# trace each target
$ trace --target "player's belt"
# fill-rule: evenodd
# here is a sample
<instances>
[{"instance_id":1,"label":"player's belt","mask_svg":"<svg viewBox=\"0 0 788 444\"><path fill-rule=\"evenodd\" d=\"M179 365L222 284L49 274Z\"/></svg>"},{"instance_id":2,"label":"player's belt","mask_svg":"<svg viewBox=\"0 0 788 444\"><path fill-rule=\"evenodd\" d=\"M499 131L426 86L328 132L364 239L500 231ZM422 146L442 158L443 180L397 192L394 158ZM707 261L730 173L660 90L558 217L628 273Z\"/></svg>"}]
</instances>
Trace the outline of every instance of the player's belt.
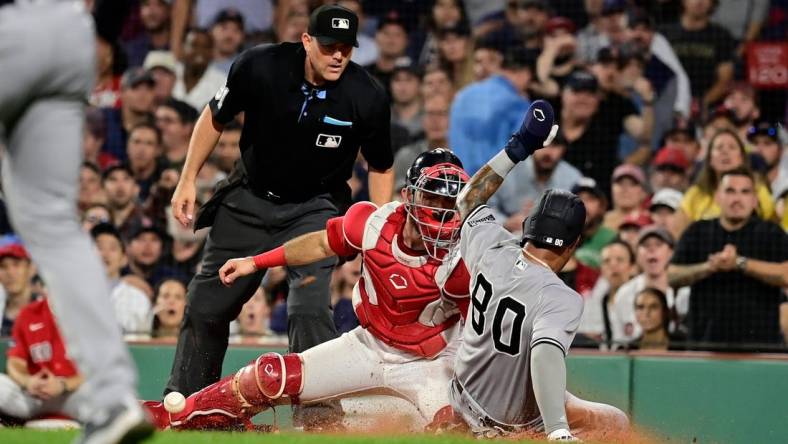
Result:
<instances>
[{"instance_id":1,"label":"player's belt","mask_svg":"<svg viewBox=\"0 0 788 444\"><path fill-rule=\"evenodd\" d=\"M539 418L531 424L521 425L512 425L501 423L490 417L482 411L475 411L480 410L471 405L467 405L477 416L481 425L491 429L496 429L505 434L519 433L532 430L540 424L541 424L541 418ZM455 378L452 379L452 383L458 394L462 395L464 391L464 388L460 382ZM473 401L469 395L463 398ZM475 405L475 401L471 403Z\"/></svg>"}]
</instances>

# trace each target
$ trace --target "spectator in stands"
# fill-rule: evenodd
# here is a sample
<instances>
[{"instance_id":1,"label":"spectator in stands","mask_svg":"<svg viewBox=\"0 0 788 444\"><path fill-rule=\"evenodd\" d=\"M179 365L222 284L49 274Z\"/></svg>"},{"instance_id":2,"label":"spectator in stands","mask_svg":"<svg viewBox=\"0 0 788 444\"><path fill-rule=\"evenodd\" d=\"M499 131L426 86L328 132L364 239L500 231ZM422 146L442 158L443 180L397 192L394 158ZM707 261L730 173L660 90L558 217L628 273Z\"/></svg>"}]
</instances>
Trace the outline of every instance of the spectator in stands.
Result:
<instances>
[{"instance_id":1,"label":"spectator in stands","mask_svg":"<svg viewBox=\"0 0 788 444\"><path fill-rule=\"evenodd\" d=\"M637 217L644 213L643 205L648 196L646 176L641 168L630 164L622 164L615 169L612 175L612 198L613 208L606 213L603 224L607 227L615 230L619 228L624 220L627 216Z\"/></svg>"},{"instance_id":2,"label":"spectator in stands","mask_svg":"<svg viewBox=\"0 0 788 444\"><path fill-rule=\"evenodd\" d=\"M131 273L143 279L153 288L166 279L170 278L185 279L185 275L169 265L165 265L164 257L165 235L158 228L151 226L145 226L138 229L130 239L128 245L128 266L124 268L124 273Z\"/></svg>"},{"instance_id":3,"label":"spectator in stands","mask_svg":"<svg viewBox=\"0 0 788 444\"><path fill-rule=\"evenodd\" d=\"M682 0L682 11L679 21L663 26L660 30L670 42L690 80L692 93L698 107L703 110L722 101L727 92L734 74L733 60L735 43L727 30L709 21L713 6L713 0Z\"/></svg>"},{"instance_id":4,"label":"spectator in stands","mask_svg":"<svg viewBox=\"0 0 788 444\"><path fill-rule=\"evenodd\" d=\"M492 75L497 74L502 67L504 51L502 45L491 37L487 36L477 40L473 54L473 77L475 81L480 81L486 79Z\"/></svg>"},{"instance_id":5,"label":"spectator in stands","mask_svg":"<svg viewBox=\"0 0 788 444\"><path fill-rule=\"evenodd\" d=\"M511 135L520 125L522 117L530 105L530 101L526 95L527 88L533 77L535 59L533 54L523 48L511 48L506 53L500 73L480 82L474 83L459 91L454 100L450 110L449 141L450 146L460 158L469 174L473 174L504 145Z\"/></svg>"},{"instance_id":6,"label":"spectator in stands","mask_svg":"<svg viewBox=\"0 0 788 444\"><path fill-rule=\"evenodd\" d=\"M102 187L102 175L97 165L85 161L80 167L79 186L78 207L83 210L93 205L107 202L107 197Z\"/></svg>"},{"instance_id":7,"label":"spectator in stands","mask_svg":"<svg viewBox=\"0 0 788 444\"><path fill-rule=\"evenodd\" d=\"M0 374L0 392L3 396L0 406L0 414L10 416L16 419L27 420L46 414L59 414L82 420L86 419L75 407L77 403L68 402L74 392L79 388L83 381L78 372L74 363L68 358L63 341L46 299L26 305L20 312L17 322L14 327L11 345L7 351L6 374Z\"/></svg>"},{"instance_id":8,"label":"spectator in stands","mask_svg":"<svg viewBox=\"0 0 788 444\"><path fill-rule=\"evenodd\" d=\"M244 23L245 33L249 36L255 36L266 32L271 29L274 18L279 11L274 11L274 3L281 4L285 6L291 3L297 3L290 1L254 0L255 1L241 0L187 0L184 14L189 14L188 5L194 3L193 9L197 26L205 29L209 28L220 11L227 8L234 8L245 18ZM189 19L184 17L184 23L190 23Z\"/></svg>"},{"instance_id":9,"label":"spectator in stands","mask_svg":"<svg viewBox=\"0 0 788 444\"><path fill-rule=\"evenodd\" d=\"M307 11L290 10L282 22L281 26L277 26L276 31L276 42L296 42L300 41L300 37L303 33L308 31L309 17Z\"/></svg>"},{"instance_id":10,"label":"spectator in stands","mask_svg":"<svg viewBox=\"0 0 788 444\"><path fill-rule=\"evenodd\" d=\"M333 317L335 325L339 334L349 332L358 326L359 322L355 314L352 301L353 297L353 289L361 275L361 258L358 255L354 260L346 262L339 267L333 277L331 285L332 297Z\"/></svg>"},{"instance_id":11,"label":"spectator in stands","mask_svg":"<svg viewBox=\"0 0 788 444\"><path fill-rule=\"evenodd\" d=\"M117 163L117 159L108 153L101 150L104 144L106 135L106 127L104 123L102 111L96 108L90 107L86 111L85 127L83 131L83 153L84 161L94 164L100 169L105 169L112 164Z\"/></svg>"},{"instance_id":12,"label":"spectator in stands","mask_svg":"<svg viewBox=\"0 0 788 444\"><path fill-rule=\"evenodd\" d=\"M760 110L757 104L756 92L751 85L745 82L737 82L727 94L723 103L723 106L731 111L735 127L740 138L746 140L748 131L760 117Z\"/></svg>"},{"instance_id":13,"label":"spectator in stands","mask_svg":"<svg viewBox=\"0 0 788 444\"><path fill-rule=\"evenodd\" d=\"M649 209L649 214L655 225L668 230L676 239L680 234L680 228L677 221L677 214L683 198L683 194L675 189L667 188L663 188L655 193L652 198Z\"/></svg>"},{"instance_id":14,"label":"spectator in stands","mask_svg":"<svg viewBox=\"0 0 788 444\"><path fill-rule=\"evenodd\" d=\"M677 190L680 192L686 191L689 186L690 172L690 162L682 149L672 146L665 146L658 151L652 162L652 169L650 179L651 189L656 192L666 188Z\"/></svg>"},{"instance_id":15,"label":"spectator in stands","mask_svg":"<svg viewBox=\"0 0 788 444\"><path fill-rule=\"evenodd\" d=\"M235 58L240 52L243 47L244 39L244 17L237 9L231 8L227 8L218 12L214 21L211 27L211 34L214 45L214 52L211 66L215 68L226 76L229 74L230 68Z\"/></svg>"},{"instance_id":16,"label":"spectator in stands","mask_svg":"<svg viewBox=\"0 0 788 444\"><path fill-rule=\"evenodd\" d=\"M139 192L138 197L141 202L147 199L151 186L158 180L163 166L159 161L162 152L161 143L161 134L157 127L152 123L143 123L133 127L129 133L127 145L127 154L129 167L134 174L134 178L139 188Z\"/></svg>"},{"instance_id":17,"label":"spectator in stands","mask_svg":"<svg viewBox=\"0 0 788 444\"><path fill-rule=\"evenodd\" d=\"M711 21L727 30L738 45L736 51L737 57L741 57L743 53L743 49L746 44L757 39L763 26L766 22L769 10L769 0L717 0L713 13L711 17Z\"/></svg>"},{"instance_id":18,"label":"spectator in stands","mask_svg":"<svg viewBox=\"0 0 788 444\"><path fill-rule=\"evenodd\" d=\"M355 48L351 56L351 60L359 65L364 66L374 63L378 56L378 49L374 39L365 33L360 31L357 36L358 47ZM338 0L337 5L342 6L354 12L358 18L359 25L359 29L364 30L366 25L362 1L360 0Z\"/></svg>"},{"instance_id":19,"label":"spectator in stands","mask_svg":"<svg viewBox=\"0 0 788 444\"><path fill-rule=\"evenodd\" d=\"M633 138L637 148L628 150L625 154L630 163L642 164L651 156L651 136L654 120L653 104L655 99L655 94L650 82L642 74L642 70L631 69L625 74L620 68L629 62L622 60L613 49L607 47L600 49L595 62L591 67L591 72L596 77L601 95L599 106L605 129L613 134L625 134ZM640 112L632 100L637 99L641 107Z\"/></svg>"},{"instance_id":20,"label":"spectator in stands","mask_svg":"<svg viewBox=\"0 0 788 444\"><path fill-rule=\"evenodd\" d=\"M408 43L408 33L406 25L394 10L383 18L379 22L375 38L378 49L378 57L374 63L366 66L367 71L379 80L386 88L390 92L391 78L395 68L399 64L403 64L411 62L406 55L406 51Z\"/></svg>"},{"instance_id":21,"label":"spectator in stands","mask_svg":"<svg viewBox=\"0 0 788 444\"><path fill-rule=\"evenodd\" d=\"M424 138L403 147L396 152L393 168L395 176L395 195L406 186L406 171L419 154L432 149L449 146L447 142L449 122L449 98L443 95L434 95L424 100L424 111L421 123L422 125Z\"/></svg>"},{"instance_id":22,"label":"spectator in stands","mask_svg":"<svg viewBox=\"0 0 788 444\"><path fill-rule=\"evenodd\" d=\"M422 121L424 116L424 112L422 100L420 93L421 81L420 73L417 66L409 64L398 64L392 72L390 89L392 106L391 113L391 119L393 123L406 129L411 140L416 140L423 134Z\"/></svg>"},{"instance_id":23,"label":"spectator in stands","mask_svg":"<svg viewBox=\"0 0 788 444\"><path fill-rule=\"evenodd\" d=\"M117 42L111 42L100 36L96 36L96 83L89 99L89 104L94 107L105 108L118 108L121 103L121 76L127 66L125 54Z\"/></svg>"},{"instance_id":24,"label":"spectator in stands","mask_svg":"<svg viewBox=\"0 0 788 444\"><path fill-rule=\"evenodd\" d=\"M603 247L611 242L616 236L616 232L604 226L602 222L608 206L608 201L606 195L593 178L584 177L572 188L572 192L580 197L586 209L586 218L583 233L583 244L576 250L575 257L578 261L594 269L599 269L601 262L600 254Z\"/></svg>"},{"instance_id":25,"label":"spectator in stands","mask_svg":"<svg viewBox=\"0 0 788 444\"><path fill-rule=\"evenodd\" d=\"M424 100L435 95L441 95L447 97L450 101L455 93L455 88L449 75L448 71L436 64L426 67L422 76L422 83L421 94Z\"/></svg>"},{"instance_id":26,"label":"spectator in stands","mask_svg":"<svg viewBox=\"0 0 788 444\"><path fill-rule=\"evenodd\" d=\"M588 25L577 33L577 55L582 63L591 64L596 63L600 49L610 46L617 42L610 37L618 37L623 31L626 25L626 19L624 15L626 5L624 1L618 0L597 1L585 2L586 11L590 19Z\"/></svg>"},{"instance_id":27,"label":"spectator in stands","mask_svg":"<svg viewBox=\"0 0 788 444\"><path fill-rule=\"evenodd\" d=\"M550 26L543 42L543 48L538 57L536 67L536 80L533 85L536 92L540 95L547 98L557 98L561 96L562 88L571 74L578 68L578 61L576 56L577 40L576 36L571 32L571 28L564 24L560 26Z\"/></svg>"},{"instance_id":28,"label":"spectator in stands","mask_svg":"<svg viewBox=\"0 0 788 444\"><path fill-rule=\"evenodd\" d=\"M473 43L471 39L471 29L466 25L461 23L452 27L439 30L438 35L438 62L442 65L446 67L456 88L461 89L473 81Z\"/></svg>"},{"instance_id":29,"label":"spectator in stands","mask_svg":"<svg viewBox=\"0 0 788 444\"><path fill-rule=\"evenodd\" d=\"M682 202L680 216L681 226L685 226L690 222L717 217L720 215L720 208L714 196L723 173L741 167L749 169L749 160L743 142L733 130L721 130L711 138L706 155L706 161L695 183L687 191ZM756 208L759 216L766 220L771 220L775 216L772 198L768 188L758 180L755 185L755 189L757 200Z\"/></svg>"},{"instance_id":30,"label":"spectator in stands","mask_svg":"<svg viewBox=\"0 0 788 444\"><path fill-rule=\"evenodd\" d=\"M260 286L250 299L243 305L240 313L237 319L239 329L238 334L247 339L250 337L255 338L259 338L263 336L269 336L273 334L269 328L271 310L264 289Z\"/></svg>"},{"instance_id":31,"label":"spectator in stands","mask_svg":"<svg viewBox=\"0 0 788 444\"><path fill-rule=\"evenodd\" d=\"M513 232L519 232L524 218L528 216L533 205L538 202L543 192L548 189L560 189L569 190L583 178L580 172L562 159L566 150L566 142L560 132L554 139L550 146L537 150L534 154L519 164L509 173L512 179L504 182L490 200L490 205L507 217L504 223L504 227Z\"/></svg>"},{"instance_id":32,"label":"spectator in stands","mask_svg":"<svg viewBox=\"0 0 788 444\"><path fill-rule=\"evenodd\" d=\"M454 27L461 23L469 24L464 5L463 0L435 0L431 8L427 26L425 31L415 30L413 34L411 49L408 53L412 60L417 60L420 66L426 66L438 63L438 43L437 34L438 30Z\"/></svg>"},{"instance_id":33,"label":"spectator in stands","mask_svg":"<svg viewBox=\"0 0 788 444\"><path fill-rule=\"evenodd\" d=\"M210 64L213 58L214 44L211 35L204 30L192 29L187 33L183 48L183 63L176 66L176 81L172 93L173 97L187 103L195 109L203 109L221 87L225 85L226 75L221 71Z\"/></svg>"},{"instance_id":34,"label":"spectator in stands","mask_svg":"<svg viewBox=\"0 0 788 444\"><path fill-rule=\"evenodd\" d=\"M122 103L120 109L108 108L102 108L106 132L105 141L102 151L111 155L121 161L126 161L126 142L128 131L137 124L150 121L154 103L153 87L155 83L151 74L142 67L136 67L126 71L121 80L121 99Z\"/></svg>"},{"instance_id":35,"label":"spectator in stands","mask_svg":"<svg viewBox=\"0 0 788 444\"><path fill-rule=\"evenodd\" d=\"M689 294L689 288L683 288L676 291L669 285L667 272L674 248L674 238L668 231L662 228L652 225L642 229L637 240L636 261L641 273L622 285L616 294L615 302L610 309L616 312L615 316L616 322L611 324L614 341L619 342L629 342L639 337L644 333L637 321L636 300L641 291L648 288L656 289L664 293L667 300L667 308L674 309L680 306L677 311L681 314L686 314Z\"/></svg>"},{"instance_id":36,"label":"spectator in stands","mask_svg":"<svg viewBox=\"0 0 788 444\"><path fill-rule=\"evenodd\" d=\"M0 325L0 336L7 336L11 334L14 323L23 308L40 297L33 289L32 280L36 273L36 268L32 263L27 251L15 236L4 236L0 248L0 284L3 288L6 298L0 302L0 309L2 309L2 321Z\"/></svg>"},{"instance_id":37,"label":"spectator in stands","mask_svg":"<svg viewBox=\"0 0 788 444\"><path fill-rule=\"evenodd\" d=\"M139 187L135 182L133 172L125 165L119 165L108 168L102 175L102 185L107 197L107 204L112 214L112 223L120 232L123 239L127 240L141 227L149 223L148 219L138 201Z\"/></svg>"},{"instance_id":38,"label":"spectator in stands","mask_svg":"<svg viewBox=\"0 0 788 444\"><path fill-rule=\"evenodd\" d=\"M165 166L180 171L184 164L190 138L199 113L192 106L185 102L175 99L168 99L165 103L159 106L156 110L155 117L156 125L162 133L162 143L165 159Z\"/></svg>"},{"instance_id":39,"label":"spectator in stands","mask_svg":"<svg viewBox=\"0 0 788 444\"><path fill-rule=\"evenodd\" d=\"M111 224L102 223L93 227L90 232L106 268L107 276L110 283L110 299L113 305L115 316L124 334L145 334L150 333L151 323L151 303L148 295L136 286L131 284L121 276L121 270L128 264L124 245L119 233Z\"/></svg>"},{"instance_id":40,"label":"spectator in stands","mask_svg":"<svg viewBox=\"0 0 788 444\"><path fill-rule=\"evenodd\" d=\"M185 228L174 219L171 206L165 209L167 234L172 238L172 244L166 253L162 262L170 265L180 273L190 278L196 273L202 255L203 249L208 232L207 228L195 231L189 228ZM197 199L200 201L206 201L202 199Z\"/></svg>"},{"instance_id":41,"label":"spectator in stands","mask_svg":"<svg viewBox=\"0 0 788 444\"><path fill-rule=\"evenodd\" d=\"M691 285L691 292L688 317L689 337L691 341L717 345L737 343L742 344L755 344L778 343L780 339L778 307L783 300L782 288L788 286L788 235L776 224L761 219L754 214L758 204L755 178L748 169L740 167L721 174L715 197L720 210L720 217L692 223L680 239L668 271L669 284L674 287Z\"/></svg>"},{"instance_id":42,"label":"spectator in stands","mask_svg":"<svg viewBox=\"0 0 788 444\"><path fill-rule=\"evenodd\" d=\"M154 102L156 106L159 106L172 96L172 92L176 81L177 61L172 53L168 51L151 51L145 59L143 67L149 71L154 80Z\"/></svg>"},{"instance_id":43,"label":"spectator in stands","mask_svg":"<svg viewBox=\"0 0 788 444\"><path fill-rule=\"evenodd\" d=\"M678 148L683 151L690 164L688 172L690 180L694 179L704 163L704 152L701 148L700 142L697 136L695 127L691 125L675 125L663 135L664 141L663 145Z\"/></svg>"},{"instance_id":44,"label":"spectator in stands","mask_svg":"<svg viewBox=\"0 0 788 444\"><path fill-rule=\"evenodd\" d=\"M505 12L505 21L502 28L493 34L495 38L500 40L504 48L521 45L531 49L541 49L545 28L550 17L549 2L542 0L509 0Z\"/></svg>"},{"instance_id":45,"label":"spectator in stands","mask_svg":"<svg viewBox=\"0 0 788 444\"><path fill-rule=\"evenodd\" d=\"M640 232L643 228L653 224L648 212L639 212L630 214L623 219L617 230L618 239L619 239L627 243L633 251L637 250L639 235Z\"/></svg>"},{"instance_id":46,"label":"spectator in stands","mask_svg":"<svg viewBox=\"0 0 788 444\"><path fill-rule=\"evenodd\" d=\"M637 328L642 333L626 347L631 350L667 350L681 347L681 342L686 339L670 332L671 312L664 292L655 288L645 288L637 294L633 304Z\"/></svg>"},{"instance_id":47,"label":"spectator in stands","mask_svg":"<svg viewBox=\"0 0 788 444\"><path fill-rule=\"evenodd\" d=\"M766 165L765 178L771 189L775 198L777 198L777 193L783 184L788 183L788 156L783 156L784 148L780 141L779 129L777 125L767 122L761 122L756 125L750 127L747 132L747 137L753 148L755 153L759 154L763 159Z\"/></svg>"},{"instance_id":48,"label":"spectator in stands","mask_svg":"<svg viewBox=\"0 0 788 444\"><path fill-rule=\"evenodd\" d=\"M640 12L631 15L629 24L632 42L644 50L646 55L645 66L645 75L654 87L658 100L655 106L655 135L660 135L672 124L672 120L667 122L660 118L663 102L668 101L674 114L680 116L683 120L691 117L691 104L692 96L689 79L685 70L666 37L662 34L656 31L653 17L649 13Z\"/></svg>"},{"instance_id":49,"label":"spectator in stands","mask_svg":"<svg viewBox=\"0 0 788 444\"><path fill-rule=\"evenodd\" d=\"M603 344L609 349L615 349L622 345L613 330L613 326L618 324L617 314L613 309L620 287L632 277L636 271L635 259L634 254L628 244L620 240L615 240L603 247L601 254L601 277L597 281L590 297L585 300L585 306L579 328L578 333L593 341Z\"/></svg>"},{"instance_id":50,"label":"spectator in stands","mask_svg":"<svg viewBox=\"0 0 788 444\"><path fill-rule=\"evenodd\" d=\"M171 1L163 0L141 0L140 5L140 19L142 24L143 30L137 37L125 43L125 48L130 66L142 66L147 55L150 51L157 50L168 50L170 42L170 23Z\"/></svg>"},{"instance_id":51,"label":"spectator in stands","mask_svg":"<svg viewBox=\"0 0 788 444\"><path fill-rule=\"evenodd\" d=\"M576 71L570 75L561 94L560 127L567 141L567 151L564 159L577 168L587 177L594 177L607 196L610 192L610 180L615 167L619 164L618 155L618 142L620 134L609 131L606 125L607 121L599 107L600 99L598 83L595 77L587 71Z\"/></svg>"},{"instance_id":52,"label":"spectator in stands","mask_svg":"<svg viewBox=\"0 0 788 444\"><path fill-rule=\"evenodd\" d=\"M186 303L186 286L183 281L173 278L168 278L161 281L157 287L153 301L154 307L153 311L154 315L152 325L152 336L155 338L177 338L180 330L180 326L183 320Z\"/></svg>"},{"instance_id":53,"label":"spectator in stands","mask_svg":"<svg viewBox=\"0 0 788 444\"><path fill-rule=\"evenodd\" d=\"M112 219L110 210L105 204L93 204L85 209L81 219L83 231L90 232L93 228L95 226L99 224L112 224Z\"/></svg>"},{"instance_id":54,"label":"spectator in stands","mask_svg":"<svg viewBox=\"0 0 788 444\"><path fill-rule=\"evenodd\" d=\"M225 126L214 151L212 157L220 170L226 174L230 173L241 154L240 149L241 125L237 120L233 120Z\"/></svg>"}]
</instances>

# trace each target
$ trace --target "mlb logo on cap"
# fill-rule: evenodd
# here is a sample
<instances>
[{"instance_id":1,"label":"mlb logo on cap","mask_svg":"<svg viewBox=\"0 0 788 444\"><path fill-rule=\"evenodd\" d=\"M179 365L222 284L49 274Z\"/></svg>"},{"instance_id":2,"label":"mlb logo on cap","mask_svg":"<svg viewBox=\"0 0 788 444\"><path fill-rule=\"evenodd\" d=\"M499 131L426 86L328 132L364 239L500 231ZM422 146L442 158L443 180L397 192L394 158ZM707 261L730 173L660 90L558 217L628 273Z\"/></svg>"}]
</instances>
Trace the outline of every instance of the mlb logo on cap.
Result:
<instances>
[{"instance_id":1,"label":"mlb logo on cap","mask_svg":"<svg viewBox=\"0 0 788 444\"><path fill-rule=\"evenodd\" d=\"M332 21L332 28L339 29L350 29L350 20L345 18L333 18Z\"/></svg>"}]
</instances>

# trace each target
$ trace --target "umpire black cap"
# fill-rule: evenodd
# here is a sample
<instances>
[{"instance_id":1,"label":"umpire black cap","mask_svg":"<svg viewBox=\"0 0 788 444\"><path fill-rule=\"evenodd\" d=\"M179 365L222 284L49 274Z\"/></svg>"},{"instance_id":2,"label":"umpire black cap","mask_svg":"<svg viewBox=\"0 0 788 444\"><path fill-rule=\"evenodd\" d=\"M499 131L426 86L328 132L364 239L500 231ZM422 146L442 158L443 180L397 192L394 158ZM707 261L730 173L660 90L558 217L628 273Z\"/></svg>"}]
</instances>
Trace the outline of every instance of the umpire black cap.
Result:
<instances>
[{"instance_id":1,"label":"umpire black cap","mask_svg":"<svg viewBox=\"0 0 788 444\"><path fill-rule=\"evenodd\" d=\"M570 247L581 234L585 223L586 209L581 199L576 195L564 190L550 189L543 193L537 206L523 223L523 242L532 241L540 245L545 245L562 248Z\"/></svg>"},{"instance_id":2,"label":"umpire black cap","mask_svg":"<svg viewBox=\"0 0 788 444\"><path fill-rule=\"evenodd\" d=\"M341 43L358 47L357 37L358 25L358 18L354 12L341 6L331 5L324 5L316 9L311 15L308 28L308 33L317 38L321 45L331 45L335 43Z\"/></svg>"}]
</instances>

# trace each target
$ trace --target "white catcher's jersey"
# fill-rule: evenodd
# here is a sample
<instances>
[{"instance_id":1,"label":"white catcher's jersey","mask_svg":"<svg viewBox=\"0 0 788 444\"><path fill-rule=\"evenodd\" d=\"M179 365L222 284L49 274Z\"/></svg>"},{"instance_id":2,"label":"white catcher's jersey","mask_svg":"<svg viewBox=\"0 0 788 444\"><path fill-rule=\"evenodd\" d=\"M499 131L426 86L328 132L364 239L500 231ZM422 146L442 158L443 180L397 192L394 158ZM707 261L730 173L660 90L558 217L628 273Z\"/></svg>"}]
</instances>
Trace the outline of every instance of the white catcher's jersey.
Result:
<instances>
[{"instance_id":1,"label":"white catcher's jersey","mask_svg":"<svg viewBox=\"0 0 788 444\"><path fill-rule=\"evenodd\" d=\"M493 213L487 206L481 206L469 215L462 226L460 250L471 275L471 307L464 327L462 343L456 357L454 391L464 391L464 397L469 397L489 418L503 425L531 427L541 422L530 379L530 349L537 344L549 343L559 347L566 355L579 324L583 309L582 297L563 283L552 271L525 258L519 242L497 222ZM454 393L453 399L460 399L459 393Z\"/></svg>"}]
</instances>

